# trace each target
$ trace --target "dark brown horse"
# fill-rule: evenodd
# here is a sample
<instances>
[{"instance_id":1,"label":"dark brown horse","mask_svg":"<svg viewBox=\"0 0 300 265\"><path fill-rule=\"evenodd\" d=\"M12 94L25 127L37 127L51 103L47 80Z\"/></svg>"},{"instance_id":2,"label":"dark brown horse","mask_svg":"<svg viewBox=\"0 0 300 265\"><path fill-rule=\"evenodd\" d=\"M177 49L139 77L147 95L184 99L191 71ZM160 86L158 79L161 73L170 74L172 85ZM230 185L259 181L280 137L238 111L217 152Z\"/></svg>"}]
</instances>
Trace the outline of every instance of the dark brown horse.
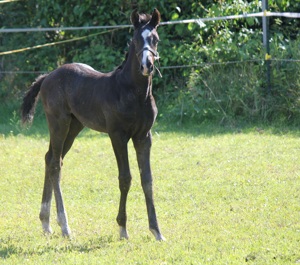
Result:
<instances>
[{"instance_id":1,"label":"dark brown horse","mask_svg":"<svg viewBox=\"0 0 300 265\"><path fill-rule=\"evenodd\" d=\"M50 220L50 209L53 190L54 192L57 210L57 219L62 231L63 236L69 236L71 232L69 227L60 185L62 160L70 149L76 136L85 126L100 132L105 132L109 134L117 162L119 173L119 187L121 195L117 220L120 227L120 238L128 238L126 227L126 202L132 179L129 167L127 143L132 138L136 152L141 177L141 181L145 197L149 222L149 228L157 240L164 240L158 225L153 199L152 178L150 165L151 129L157 114L157 110L152 93L152 77L154 70L154 61L158 58L157 45L159 39L157 30L160 20L160 12L155 9L151 15L140 14L136 11L132 12L131 18L134 28L134 36L129 48L129 52L126 60L119 68L109 73L101 73L87 65L76 63L63 65L49 74L39 76L31 86L23 100L22 109L22 116L23 122L32 121L37 100L40 94L46 116L50 134L50 140L49 149L45 157L46 171L40 215L40 219L45 233L51 233Z\"/></svg>"}]
</instances>

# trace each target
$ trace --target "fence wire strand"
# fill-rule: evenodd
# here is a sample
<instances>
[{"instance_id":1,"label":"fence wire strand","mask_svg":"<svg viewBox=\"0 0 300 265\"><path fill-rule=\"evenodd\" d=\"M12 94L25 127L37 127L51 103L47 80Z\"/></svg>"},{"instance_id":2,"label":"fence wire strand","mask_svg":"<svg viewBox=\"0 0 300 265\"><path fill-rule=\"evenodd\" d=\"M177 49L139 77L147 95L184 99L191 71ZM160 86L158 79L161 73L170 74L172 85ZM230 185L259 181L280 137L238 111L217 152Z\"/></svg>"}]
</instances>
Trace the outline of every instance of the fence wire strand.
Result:
<instances>
[{"instance_id":1,"label":"fence wire strand","mask_svg":"<svg viewBox=\"0 0 300 265\"><path fill-rule=\"evenodd\" d=\"M159 67L160 70L170 70L174 69L191 68L198 68L207 66L220 65L236 64L256 62L257 63L263 63L266 61L263 59L250 59L248 60L236 61L216 62L206 62L198 64L184 65L163 66ZM48 72L50 71L0 71L0 74L43 74ZM279 59L273 58L275 59L269 59L269 61L274 62L287 62L300 63L300 59Z\"/></svg>"},{"instance_id":2,"label":"fence wire strand","mask_svg":"<svg viewBox=\"0 0 300 265\"><path fill-rule=\"evenodd\" d=\"M129 28L133 25L114 25L112 26L96 26L74 27L67 27L45 28L20 28L0 29L0 33L34 32L49 31L53 31L80 30L106 29L105 31L81 37L75 37L75 38L62 41L49 43L8 51L0 52L0 56L16 53L23 52L29 50L52 46L61 44L85 39L90 37L107 33L124 28ZM204 22L211 21L234 19L246 18L255 17L272 17L270 16L293 18L300 18L300 13L286 12L275 12L263 11L265 12L249 13L251 14L246 13L238 15L224 16L219 17L207 18L192 19L161 22L160 25L169 25L180 24L197 23L200 27L205 26ZM251 62L277 61L286 62L300 62L300 59L283 59L269 58L267 59L254 59L238 61L216 62L208 62L197 64L185 65L163 66L160 67L161 70L168 69L192 68L196 68L203 67L209 65L221 65L242 63ZM0 74L23 74L44 73L48 71L0 71Z\"/></svg>"},{"instance_id":3,"label":"fence wire strand","mask_svg":"<svg viewBox=\"0 0 300 265\"><path fill-rule=\"evenodd\" d=\"M300 13L288 12L273 12L265 11L267 12L245 13L237 15L222 16L218 17L201 18L182 20L178 20L163 22L160 23L160 25L167 25L182 24L195 23L200 24L201 22L212 21L222 20L235 19L245 18L258 17L269 17L274 16L279 17L296 18L300 18ZM40 27L34 28L4 28L0 29L0 33L8 33L27 32L31 32L54 31L84 30L103 29L129 28L133 26L128 24L127 24L125 25L117 25L95 26L69 27L50 27L44 28Z\"/></svg>"}]
</instances>

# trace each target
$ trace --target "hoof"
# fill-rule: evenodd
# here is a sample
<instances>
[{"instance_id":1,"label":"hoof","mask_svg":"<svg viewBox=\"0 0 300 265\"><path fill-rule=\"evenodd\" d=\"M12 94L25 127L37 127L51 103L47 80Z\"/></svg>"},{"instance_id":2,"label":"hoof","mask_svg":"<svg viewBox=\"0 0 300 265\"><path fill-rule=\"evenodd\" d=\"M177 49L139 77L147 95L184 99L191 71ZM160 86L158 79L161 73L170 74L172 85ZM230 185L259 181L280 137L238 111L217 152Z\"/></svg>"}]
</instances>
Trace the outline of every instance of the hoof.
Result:
<instances>
[{"instance_id":1,"label":"hoof","mask_svg":"<svg viewBox=\"0 0 300 265\"><path fill-rule=\"evenodd\" d=\"M129 236L125 227L120 226L120 232L119 230L120 236L121 241L123 239L124 239L128 240L129 238Z\"/></svg>"},{"instance_id":2,"label":"hoof","mask_svg":"<svg viewBox=\"0 0 300 265\"><path fill-rule=\"evenodd\" d=\"M48 222L42 222L43 233L46 235L49 235L53 233L53 232Z\"/></svg>"},{"instance_id":3,"label":"hoof","mask_svg":"<svg viewBox=\"0 0 300 265\"><path fill-rule=\"evenodd\" d=\"M163 235L160 235L162 234L154 229L150 229L150 230L155 237L156 240L159 241L166 241L166 240Z\"/></svg>"},{"instance_id":4,"label":"hoof","mask_svg":"<svg viewBox=\"0 0 300 265\"><path fill-rule=\"evenodd\" d=\"M62 229L62 236L66 238L70 238L71 236L71 232L70 228L67 227L67 228Z\"/></svg>"}]
</instances>

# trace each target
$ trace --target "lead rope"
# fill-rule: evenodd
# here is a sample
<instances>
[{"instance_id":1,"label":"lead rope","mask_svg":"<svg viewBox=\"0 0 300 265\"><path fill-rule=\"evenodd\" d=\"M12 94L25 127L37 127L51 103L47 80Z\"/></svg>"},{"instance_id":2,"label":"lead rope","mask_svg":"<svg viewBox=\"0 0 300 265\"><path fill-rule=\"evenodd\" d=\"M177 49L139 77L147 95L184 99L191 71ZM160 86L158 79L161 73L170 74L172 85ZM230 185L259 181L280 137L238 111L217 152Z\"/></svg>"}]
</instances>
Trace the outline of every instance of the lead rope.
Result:
<instances>
[{"instance_id":1,"label":"lead rope","mask_svg":"<svg viewBox=\"0 0 300 265\"><path fill-rule=\"evenodd\" d=\"M159 69L156 65L154 65L156 70L157 70L157 71L159 75L161 79L162 77L162 75Z\"/></svg>"},{"instance_id":2,"label":"lead rope","mask_svg":"<svg viewBox=\"0 0 300 265\"><path fill-rule=\"evenodd\" d=\"M159 54L160 53L156 52L157 56L156 54L155 59L156 60L158 64L158 68L154 63L154 66L158 73L161 79L162 77L162 75L159 69L160 68L160 64L159 59L160 59Z\"/></svg>"}]
</instances>

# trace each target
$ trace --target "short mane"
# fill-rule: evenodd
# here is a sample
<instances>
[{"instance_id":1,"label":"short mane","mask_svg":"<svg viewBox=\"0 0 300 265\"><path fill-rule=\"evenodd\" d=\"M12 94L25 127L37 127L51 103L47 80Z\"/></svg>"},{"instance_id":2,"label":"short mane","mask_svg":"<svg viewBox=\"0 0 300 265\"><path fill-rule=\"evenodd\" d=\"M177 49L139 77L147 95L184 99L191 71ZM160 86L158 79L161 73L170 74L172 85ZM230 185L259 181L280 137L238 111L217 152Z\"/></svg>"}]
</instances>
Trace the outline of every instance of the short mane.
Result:
<instances>
[{"instance_id":1,"label":"short mane","mask_svg":"<svg viewBox=\"0 0 300 265\"><path fill-rule=\"evenodd\" d=\"M140 20L141 26L143 26L150 22L152 16L150 14L146 14L142 13L141 15L140 13Z\"/></svg>"}]
</instances>

